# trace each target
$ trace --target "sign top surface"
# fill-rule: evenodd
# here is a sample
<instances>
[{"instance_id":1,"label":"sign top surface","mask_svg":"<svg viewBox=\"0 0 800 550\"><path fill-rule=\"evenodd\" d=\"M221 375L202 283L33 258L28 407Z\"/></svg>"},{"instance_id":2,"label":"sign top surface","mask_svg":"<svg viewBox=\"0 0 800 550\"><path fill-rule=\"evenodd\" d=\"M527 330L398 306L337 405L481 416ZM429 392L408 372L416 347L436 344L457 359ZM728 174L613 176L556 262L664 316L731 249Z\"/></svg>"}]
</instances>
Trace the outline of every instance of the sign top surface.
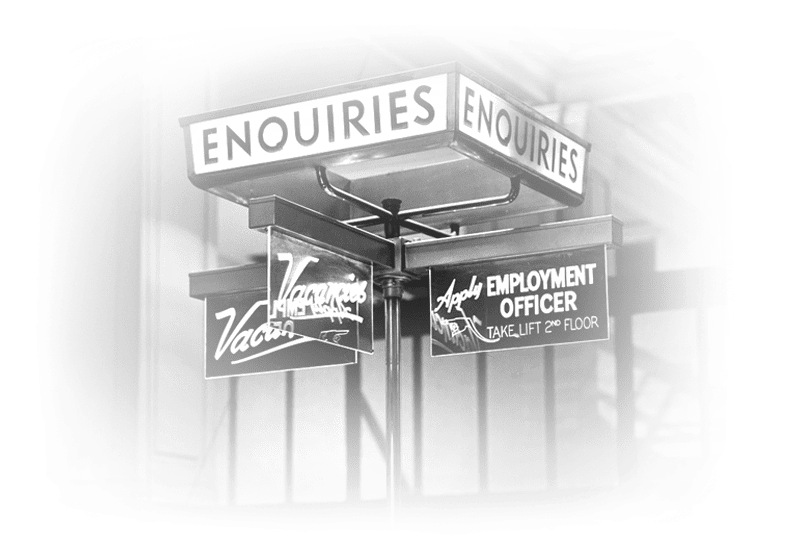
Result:
<instances>
[{"instance_id":1,"label":"sign top surface","mask_svg":"<svg viewBox=\"0 0 800 550\"><path fill-rule=\"evenodd\" d=\"M351 191L377 204L389 191L408 208L500 195L510 176L522 175L522 182L534 191L520 197L519 211L532 212L581 204L585 194L584 183L589 144L498 87L456 63L451 63L180 118L186 138L188 176L196 186L245 205L254 198L276 194L340 219L347 219L350 213L335 208L316 186L312 168L324 165L330 174L352 181ZM513 207L500 215L517 215Z\"/></svg>"}]
</instances>

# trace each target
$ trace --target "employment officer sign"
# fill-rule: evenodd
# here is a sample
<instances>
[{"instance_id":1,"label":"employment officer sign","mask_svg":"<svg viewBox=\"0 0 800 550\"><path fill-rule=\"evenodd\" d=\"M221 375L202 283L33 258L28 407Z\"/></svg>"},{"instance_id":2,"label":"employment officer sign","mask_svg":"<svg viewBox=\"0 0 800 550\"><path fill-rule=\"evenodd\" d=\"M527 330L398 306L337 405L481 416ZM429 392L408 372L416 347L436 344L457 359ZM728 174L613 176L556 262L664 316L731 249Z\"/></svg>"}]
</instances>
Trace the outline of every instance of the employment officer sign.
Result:
<instances>
[{"instance_id":1,"label":"employment officer sign","mask_svg":"<svg viewBox=\"0 0 800 550\"><path fill-rule=\"evenodd\" d=\"M590 248L505 260L430 270L431 355L438 356L600 340L609 338L606 257L605 245Z\"/></svg>"}]
</instances>

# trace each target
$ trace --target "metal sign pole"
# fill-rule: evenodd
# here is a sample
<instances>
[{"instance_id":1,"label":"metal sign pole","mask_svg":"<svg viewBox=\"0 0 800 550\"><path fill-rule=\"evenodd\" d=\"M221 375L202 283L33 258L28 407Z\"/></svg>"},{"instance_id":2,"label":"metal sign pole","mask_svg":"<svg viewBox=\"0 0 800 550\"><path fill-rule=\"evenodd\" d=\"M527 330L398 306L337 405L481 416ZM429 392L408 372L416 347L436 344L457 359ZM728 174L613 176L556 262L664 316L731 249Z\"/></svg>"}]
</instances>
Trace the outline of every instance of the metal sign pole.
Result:
<instances>
[{"instance_id":1,"label":"metal sign pole","mask_svg":"<svg viewBox=\"0 0 800 550\"><path fill-rule=\"evenodd\" d=\"M394 522L401 497L402 486L401 453L400 380L401 340L400 325L400 303L403 292L403 284L409 278L402 271L404 248L400 235L400 229L398 213L402 202L398 199L388 198L382 201L382 205L391 213L391 218L386 220L384 229L386 237L395 241L395 270L382 276L380 281L383 290L385 313L386 378L386 440L387 444L386 477L386 491L390 522Z\"/></svg>"},{"instance_id":2,"label":"metal sign pole","mask_svg":"<svg viewBox=\"0 0 800 550\"><path fill-rule=\"evenodd\" d=\"M386 441L387 445L386 488L390 519L394 520L396 511L401 499L402 480L401 469L400 390L400 359L401 345L400 322L400 302L403 290L403 277L395 276L388 276L381 281L384 296L385 316L386 370L387 375L386 388Z\"/></svg>"}]
</instances>

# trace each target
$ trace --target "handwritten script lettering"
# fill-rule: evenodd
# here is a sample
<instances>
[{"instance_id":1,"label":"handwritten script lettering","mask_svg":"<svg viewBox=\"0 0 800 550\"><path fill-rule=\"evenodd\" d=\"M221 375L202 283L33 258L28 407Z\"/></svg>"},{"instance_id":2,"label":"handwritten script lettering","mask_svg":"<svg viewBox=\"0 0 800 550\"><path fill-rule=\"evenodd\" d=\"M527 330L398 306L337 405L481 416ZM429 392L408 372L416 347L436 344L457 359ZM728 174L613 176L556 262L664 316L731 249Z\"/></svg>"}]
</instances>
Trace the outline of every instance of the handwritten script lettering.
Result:
<instances>
[{"instance_id":1,"label":"handwritten script lettering","mask_svg":"<svg viewBox=\"0 0 800 550\"><path fill-rule=\"evenodd\" d=\"M228 350L232 356L257 348L263 344L283 337L288 338L289 342L239 359L235 363L251 360L291 345L299 344L310 339L303 337L298 337L290 332L274 326L268 322L263 323L257 327L243 330L243 328L260 307L268 307L269 300L262 300L254 303L236 324L237 311L233 306L215 314L217 320L227 319L226 324L215 350L215 360L219 360ZM286 323L283 328L292 328L290 324Z\"/></svg>"},{"instance_id":2,"label":"handwritten script lettering","mask_svg":"<svg viewBox=\"0 0 800 550\"><path fill-rule=\"evenodd\" d=\"M477 276L473 276L468 288L455 292L455 279L453 279L448 289L444 295L436 299L438 305L432 312L432 329L441 336L446 343L454 346L463 352L480 351L480 342L494 343L500 339L485 337L479 329L483 322L476 316L467 316L462 306L462 302L471 299L480 299L483 283L476 283ZM439 313L444 307L449 315L455 308L456 317L448 318L444 316L445 312Z\"/></svg>"},{"instance_id":3,"label":"handwritten script lettering","mask_svg":"<svg viewBox=\"0 0 800 550\"><path fill-rule=\"evenodd\" d=\"M438 312L442 307L446 306L447 313L450 313L454 306L459 311L462 302L468 299L476 299L480 298L481 292L483 287L483 283L476 284L477 277L473 276L471 280L469 288L458 292L454 292L455 279L453 279L446 293L442 296L437 298L437 306L434 312Z\"/></svg>"},{"instance_id":4,"label":"handwritten script lettering","mask_svg":"<svg viewBox=\"0 0 800 550\"><path fill-rule=\"evenodd\" d=\"M281 284L277 299L273 302L270 314L270 318L288 318L294 320L300 320L320 318L328 318L341 322L345 319L361 323L365 320L357 312L357 306L364 303L367 298L367 281L357 281L354 274L349 275L350 282L333 282L298 284L298 280L309 265L317 263L319 259L309 255L296 262L293 253L277 253L278 260L288 265Z\"/></svg>"}]
</instances>

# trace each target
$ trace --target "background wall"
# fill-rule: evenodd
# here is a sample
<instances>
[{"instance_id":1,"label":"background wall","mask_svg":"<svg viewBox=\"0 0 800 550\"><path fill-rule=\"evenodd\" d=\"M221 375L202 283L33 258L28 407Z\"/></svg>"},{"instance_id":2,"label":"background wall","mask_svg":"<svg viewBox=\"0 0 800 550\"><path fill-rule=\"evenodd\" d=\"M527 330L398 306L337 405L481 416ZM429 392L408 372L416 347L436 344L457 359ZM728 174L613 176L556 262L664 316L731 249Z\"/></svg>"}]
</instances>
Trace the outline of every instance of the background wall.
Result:
<instances>
[{"instance_id":1,"label":"background wall","mask_svg":"<svg viewBox=\"0 0 800 550\"><path fill-rule=\"evenodd\" d=\"M42 154L53 162L42 167L42 180L50 183L31 194L40 212L48 214L40 219L41 243L39 262L43 283L30 298L48 313L39 320L41 349L48 352L49 365L42 380L42 397L48 412L46 426L47 460L44 474L60 481L64 498L77 496L83 486L128 496L136 486L138 411L138 383L141 275L141 195L143 171L142 137L145 131L142 119L143 71L137 54L129 48L119 45L103 51L83 50L82 62L61 74L70 83L54 101L56 115L50 121L54 141L42 144Z\"/></svg>"}]
</instances>

